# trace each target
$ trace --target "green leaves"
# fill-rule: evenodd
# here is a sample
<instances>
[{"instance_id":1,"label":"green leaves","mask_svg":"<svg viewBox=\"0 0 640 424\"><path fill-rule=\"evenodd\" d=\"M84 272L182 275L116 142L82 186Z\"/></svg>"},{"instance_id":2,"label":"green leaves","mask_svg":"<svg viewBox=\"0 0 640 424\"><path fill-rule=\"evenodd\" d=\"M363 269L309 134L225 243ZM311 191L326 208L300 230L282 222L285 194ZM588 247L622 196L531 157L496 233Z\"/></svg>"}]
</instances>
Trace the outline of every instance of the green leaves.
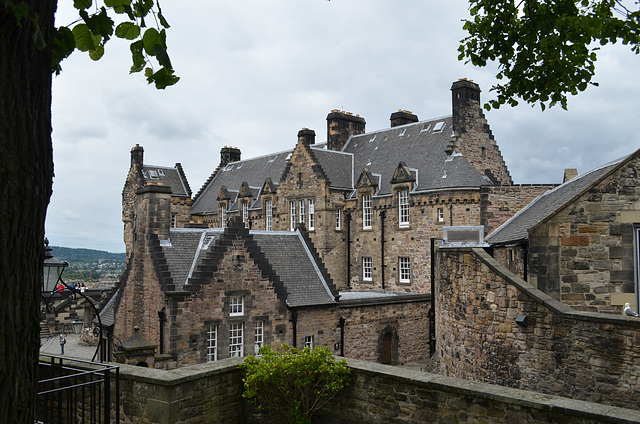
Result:
<instances>
[{"instance_id":1,"label":"green leaves","mask_svg":"<svg viewBox=\"0 0 640 424\"><path fill-rule=\"evenodd\" d=\"M312 414L321 408L349 383L350 370L344 360L336 362L330 350L325 347L300 350L286 345L282 345L275 349L267 346L260 349L260 357L248 356L240 367L245 370L243 397L247 398L249 403L257 406L258 410L263 410L270 414L272 419L278 418L278 422L301 423L311 423Z\"/></svg>"},{"instance_id":2,"label":"green leaves","mask_svg":"<svg viewBox=\"0 0 640 424\"><path fill-rule=\"evenodd\" d=\"M175 74L167 50L165 29L170 27L163 15L157 0L104 0L104 5L91 14L88 10L94 5L93 0L74 0L74 4L82 21L71 28L62 26L57 29L54 37L52 69L57 73L61 72L60 62L76 49L87 52L92 60L99 60L104 54L105 45L114 33L116 37L131 41L130 48L132 55L131 73L141 72L144 68L147 81L154 84L160 90L177 83L180 79ZM145 20L151 13L162 28L146 27ZM33 41L43 47L44 39L37 26ZM124 15L125 19L114 28L115 24L109 13ZM152 56L156 59L160 69L154 70L151 61ZM19 6L15 5L17 18L23 15ZM3 0L7 5L11 0ZM143 34L142 28L146 28Z\"/></svg>"},{"instance_id":3,"label":"green leaves","mask_svg":"<svg viewBox=\"0 0 640 424\"><path fill-rule=\"evenodd\" d=\"M598 47L593 45L593 40L603 44L619 40L626 44L631 44L634 52L640 51L640 29L637 11L616 18L614 11L617 2L609 0L589 1L524 0L517 3L507 0L470 0L472 20L466 20L463 27L470 34L460 42L459 59L480 66L486 66L488 62L497 62L498 70L496 77L502 82L491 88L497 95L497 100L491 100L485 105L485 109L498 108L503 104L518 105L518 98L532 104L540 104L542 109L556 105L567 108L567 95L578 93L597 83L593 82Z\"/></svg>"}]
</instances>

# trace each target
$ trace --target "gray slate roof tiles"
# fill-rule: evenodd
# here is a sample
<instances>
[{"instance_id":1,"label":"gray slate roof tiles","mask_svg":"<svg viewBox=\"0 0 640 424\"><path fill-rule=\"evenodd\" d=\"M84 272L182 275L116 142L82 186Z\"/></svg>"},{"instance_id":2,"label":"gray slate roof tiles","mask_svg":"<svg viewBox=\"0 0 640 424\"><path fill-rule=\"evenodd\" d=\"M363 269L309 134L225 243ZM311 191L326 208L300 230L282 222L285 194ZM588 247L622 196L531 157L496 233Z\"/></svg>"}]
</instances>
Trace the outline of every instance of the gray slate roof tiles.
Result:
<instances>
[{"instance_id":1,"label":"gray slate roof tiles","mask_svg":"<svg viewBox=\"0 0 640 424\"><path fill-rule=\"evenodd\" d=\"M524 240L528 238L528 230L548 217L565 205L611 171L626 158L623 158L604 165L572 179L550 191L545 192L491 234L485 238L486 242L493 245L497 245Z\"/></svg>"},{"instance_id":2,"label":"gray slate roof tiles","mask_svg":"<svg viewBox=\"0 0 640 424\"><path fill-rule=\"evenodd\" d=\"M292 307L328 304L336 303L329 287L299 232L271 232L251 231L250 235L263 254L266 260L285 287L288 293L287 304ZM161 246L176 290L184 290L192 270L202 263L207 252L205 248L214 249L219 248L215 241L224 237L223 229L172 229L170 233L170 240L161 242Z\"/></svg>"},{"instance_id":3,"label":"gray slate roof tiles","mask_svg":"<svg viewBox=\"0 0 640 424\"><path fill-rule=\"evenodd\" d=\"M145 164L143 167L142 172L145 182L152 181L160 181L171 188L173 196L190 197L191 195L187 186L187 182L183 180L179 172L176 168L158 166Z\"/></svg>"}]
</instances>

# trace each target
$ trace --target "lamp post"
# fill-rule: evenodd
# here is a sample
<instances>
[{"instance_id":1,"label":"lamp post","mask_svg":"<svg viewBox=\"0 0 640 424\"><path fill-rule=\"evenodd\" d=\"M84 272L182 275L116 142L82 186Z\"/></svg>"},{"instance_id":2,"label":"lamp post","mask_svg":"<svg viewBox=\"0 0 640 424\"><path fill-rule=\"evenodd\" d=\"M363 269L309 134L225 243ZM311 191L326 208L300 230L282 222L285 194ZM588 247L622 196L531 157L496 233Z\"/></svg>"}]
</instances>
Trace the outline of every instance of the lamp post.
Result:
<instances>
[{"instance_id":1,"label":"lamp post","mask_svg":"<svg viewBox=\"0 0 640 424\"><path fill-rule=\"evenodd\" d=\"M42 292L52 292L56 289L58 281L61 277L64 270L69 264L65 261L61 261L55 258L52 254L52 249L49 245L49 241L45 238L44 242L45 244L45 254L43 271Z\"/></svg>"}]
</instances>

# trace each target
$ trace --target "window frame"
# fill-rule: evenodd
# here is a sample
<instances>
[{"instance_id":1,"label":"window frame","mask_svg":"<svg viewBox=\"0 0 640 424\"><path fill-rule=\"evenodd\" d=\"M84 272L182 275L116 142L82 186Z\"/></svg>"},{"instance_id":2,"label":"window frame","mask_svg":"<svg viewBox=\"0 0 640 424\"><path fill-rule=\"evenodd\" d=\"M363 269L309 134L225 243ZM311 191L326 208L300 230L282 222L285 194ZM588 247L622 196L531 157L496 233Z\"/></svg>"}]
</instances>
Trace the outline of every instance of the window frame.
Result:
<instances>
[{"instance_id":1,"label":"window frame","mask_svg":"<svg viewBox=\"0 0 640 424\"><path fill-rule=\"evenodd\" d=\"M229 323L229 357L244 357L244 346L243 342L244 330L244 322L239 322L235 323Z\"/></svg>"},{"instance_id":2,"label":"window frame","mask_svg":"<svg viewBox=\"0 0 640 424\"><path fill-rule=\"evenodd\" d=\"M307 335L309 336L304 336L303 342L303 346L304 348L308 347L312 350L313 350L315 346L315 342L314 335Z\"/></svg>"},{"instance_id":3,"label":"window frame","mask_svg":"<svg viewBox=\"0 0 640 424\"><path fill-rule=\"evenodd\" d=\"M223 229L227 227L227 209L226 204L222 203L219 205L221 224L221 228L223 228Z\"/></svg>"},{"instance_id":4,"label":"window frame","mask_svg":"<svg viewBox=\"0 0 640 424\"><path fill-rule=\"evenodd\" d=\"M218 333L219 327L216 323L215 325L209 325L209 329L207 333L207 342L208 340L207 349L207 362L214 362L218 360Z\"/></svg>"},{"instance_id":5,"label":"window frame","mask_svg":"<svg viewBox=\"0 0 640 424\"><path fill-rule=\"evenodd\" d=\"M306 201L303 199L298 201L299 211L299 216L298 214L299 221L301 224L305 224L306 218Z\"/></svg>"},{"instance_id":6,"label":"window frame","mask_svg":"<svg viewBox=\"0 0 640 424\"><path fill-rule=\"evenodd\" d=\"M240 316L244 316L244 296L229 296L229 316L231 317Z\"/></svg>"},{"instance_id":7,"label":"window frame","mask_svg":"<svg viewBox=\"0 0 640 424\"><path fill-rule=\"evenodd\" d=\"M364 230L368 230L372 228L372 202L370 194L363 194L361 199L362 201L362 225Z\"/></svg>"},{"instance_id":8,"label":"window frame","mask_svg":"<svg viewBox=\"0 0 640 424\"><path fill-rule=\"evenodd\" d=\"M268 231L272 231L272 223L273 215L272 200L270 199L266 199L265 202L265 230Z\"/></svg>"},{"instance_id":9,"label":"window frame","mask_svg":"<svg viewBox=\"0 0 640 424\"><path fill-rule=\"evenodd\" d=\"M342 221L342 208L336 208L335 213L336 223L335 230L337 231L341 231L342 229L342 225L341 227Z\"/></svg>"},{"instance_id":10,"label":"window frame","mask_svg":"<svg viewBox=\"0 0 640 424\"><path fill-rule=\"evenodd\" d=\"M398 283L411 283L411 257L398 257Z\"/></svg>"},{"instance_id":11,"label":"window frame","mask_svg":"<svg viewBox=\"0 0 640 424\"><path fill-rule=\"evenodd\" d=\"M310 231L315 230L315 199L311 198L313 199L308 199L308 228Z\"/></svg>"},{"instance_id":12,"label":"window frame","mask_svg":"<svg viewBox=\"0 0 640 424\"><path fill-rule=\"evenodd\" d=\"M296 201L290 201L290 231L295 231L296 226L296 222L297 216L296 218L297 209L297 205Z\"/></svg>"},{"instance_id":13,"label":"window frame","mask_svg":"<svg viewBox=\"0 0 640 424\"><path fill-rule=\"evenodd\" d=\"M400 228L408 228L410 225L410 220L409 197L409 190L400 190L398 193L398 222Z\"/></svg>"},{"instance_id":14,"label":"window frame","mask_svg":"<svg viewBox=\"0 0 640 424\"><path fill-rule=\"evenodd\" d=\"M373 281L373 264L372 257L366 257L366 256L362 258L362 277L363 281Z\"/></svg>"},{"instance_id":15,"label":"window frame","mask_svg":"<svg viewBox=\"0 0 640 424\"><path fill-rule=\"evenodd\" d=\"M245 228L249 228L249 216L248 212L249 206L249 202L245 201L243 202L242 203L242 218Z\"/></svg>"},{"instance_id":16,"label":"window frame","mask_svg":"<svg viewBox=\"0 0 640 424\"><path fill-rule=\"evenodd\" d=\"M264 346L264 321L260 320L262 321L256 321L254 325L254 344L255 354L258 355L259 353L259 349Z\"/></svg>"},{"instance_id":17,"label":"window frame","mask_svg":"<svg viewBox=\"0 0 640 424\"><path fill-rule=\"evenodd\" d=\"M437 209L437 222L439 223L443 223L444 221L444 207L440 207L438 208Z\"/></svg>"}]
</instances>

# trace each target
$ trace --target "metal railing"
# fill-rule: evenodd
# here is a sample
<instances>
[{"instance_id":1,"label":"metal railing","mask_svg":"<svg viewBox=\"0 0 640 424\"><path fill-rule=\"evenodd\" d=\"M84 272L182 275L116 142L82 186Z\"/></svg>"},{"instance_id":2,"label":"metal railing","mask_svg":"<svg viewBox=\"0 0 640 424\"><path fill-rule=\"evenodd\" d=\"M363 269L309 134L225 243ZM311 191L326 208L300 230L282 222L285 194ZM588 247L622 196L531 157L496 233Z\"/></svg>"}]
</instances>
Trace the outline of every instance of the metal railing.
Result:
<instances>
[{"instance_id":1,"label":"metal railing","mask_svg":"<svg viewBox=\"0 0 640 424\"><path fill-rule=\"evenodd\" d=\"M119 367L111 365L90 362L51 355L41 354L39 364L38 392L37 396L35 422L50 424L108 424L120 422L119 415L120 394L119 379Z\"/></svg>"}]
</instances>

